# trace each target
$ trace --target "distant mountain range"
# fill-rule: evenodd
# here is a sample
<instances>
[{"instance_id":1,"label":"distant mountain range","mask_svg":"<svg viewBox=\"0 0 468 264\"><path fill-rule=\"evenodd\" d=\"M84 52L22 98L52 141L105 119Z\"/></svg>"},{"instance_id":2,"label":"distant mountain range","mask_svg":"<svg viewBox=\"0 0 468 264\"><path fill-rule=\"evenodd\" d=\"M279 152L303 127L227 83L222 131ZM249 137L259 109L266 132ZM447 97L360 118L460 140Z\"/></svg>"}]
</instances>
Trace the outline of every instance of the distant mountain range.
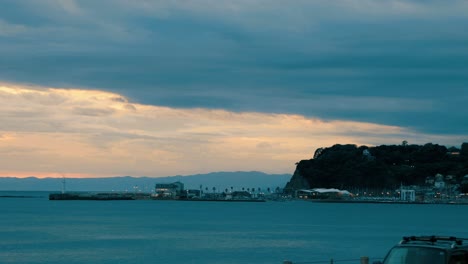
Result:
<instances>
[{"instance_id":1,"label":"distant mountain range","mask_svg":"<svg viewBox=\"0 0 468 264\"><path fill-rule=\"evenodd\" d=\"M138 190L138 191L149 192L154 189L156 183L169 183L179 181L184 183L186 189L200 189L200 184L204 190L207 186L211 192L214 186L218 192L231 187L237 190L244 188L252 188L265 190L269 188L273 190L278 187L283 188L290 179L292 175L288 174L269 174L253 171L251 172L215 172L206 174L202 174L183 176L155 177L134 177L128 176L100 178L65 178L65 189L68 191L127 191L132 192ZM9 191L61 191L64 179L60 178L42 178L30 177L26 178L6 177L0 177L0 190Z\"/></svg>"}]
</instances>

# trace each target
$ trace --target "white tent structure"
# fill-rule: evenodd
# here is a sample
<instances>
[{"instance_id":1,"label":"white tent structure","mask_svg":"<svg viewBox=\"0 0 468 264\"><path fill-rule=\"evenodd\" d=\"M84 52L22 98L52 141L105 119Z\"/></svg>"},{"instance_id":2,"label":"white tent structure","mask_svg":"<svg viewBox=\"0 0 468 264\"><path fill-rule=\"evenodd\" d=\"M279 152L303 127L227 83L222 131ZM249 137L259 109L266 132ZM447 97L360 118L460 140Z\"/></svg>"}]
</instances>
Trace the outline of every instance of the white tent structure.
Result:
<instances>
[{"instance_id":1,"label":"white tent structure","mask_svg":"<svg viewBox=\"0 0 468 264\"><path fill-rule=\"evenodd\" d=\"M315 188L313 189L305 189L297 190L296 192L296 196L297 198L306 199L314 199L333 198L338 198L349 197L353 194L346 190L341 190L333 188Z\"/></svg>"}]
</instances>

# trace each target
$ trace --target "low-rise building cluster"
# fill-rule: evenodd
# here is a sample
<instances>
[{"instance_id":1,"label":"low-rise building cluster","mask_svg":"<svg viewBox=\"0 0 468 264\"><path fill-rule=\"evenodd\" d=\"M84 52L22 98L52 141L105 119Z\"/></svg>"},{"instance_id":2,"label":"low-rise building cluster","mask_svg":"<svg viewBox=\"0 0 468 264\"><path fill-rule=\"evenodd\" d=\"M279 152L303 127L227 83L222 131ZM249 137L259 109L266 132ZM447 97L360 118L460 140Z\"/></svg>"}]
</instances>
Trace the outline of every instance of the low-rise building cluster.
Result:
<instances>
[{"instance_id":1,"label":"low-rise building cluster","mask_svg":"<svg viewBox=\"0 0 468 264\"><path fill-rule=\"evenodd\" d=\"M437 174L432 177L427 177L424 185L416 185L406 186L402 185L398 188L393 190L371 190L364 188L355 188L351 191L335 189L316 188L310 189L304 189L296 190L294 194L294 198L305 199L343 200L380 201L400 201L409 202L432 203L468 203L468 175L463 176L461 183L457 183L456 178L452 175L447 175Z\"/></svg>"},{"instance_id":2,"label":"low-rise building cluster","mask_svg":"<svg viewBox=\"0 0 468 264\"><path fill-rule=\"evenodd\" d=\"M241 188L238 190L232 187L220 190L215 187L210 188L206 187L204 188L200 185L199 189L185 189L183 183L178 181L173 183L157 183L155 186L155 190L152 196L155 199L188 199L195 200L199 199L204 200L241 200L264 199L275 199L275 197L279 197L283 190L278 187L273 191L269 188L264 189L260 188Z\"/></svg>"}]
</instances>

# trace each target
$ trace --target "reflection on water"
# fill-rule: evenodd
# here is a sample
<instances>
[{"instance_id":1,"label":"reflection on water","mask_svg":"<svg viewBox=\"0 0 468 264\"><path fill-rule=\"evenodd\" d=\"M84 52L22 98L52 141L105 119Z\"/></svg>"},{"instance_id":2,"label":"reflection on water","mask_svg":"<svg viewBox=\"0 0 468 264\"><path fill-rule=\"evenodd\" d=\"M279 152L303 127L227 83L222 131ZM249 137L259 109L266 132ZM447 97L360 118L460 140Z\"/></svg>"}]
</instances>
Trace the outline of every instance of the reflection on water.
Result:
<instances>
[{"instance_id":1,"label":"reflection on water","mask_svg":"<svg viewBox=\"0 0 468 264\"><path fill-rule=\"evenodd\" d=\"M358 204L325 204L302 201L286 202L240 203L156 201L47 201L47 193L25 193L36 198L0 198L1 217L0 242L0 263L237 263L280 263L286 259L298 262L335 259L358 259L363 256L380 257L404 235L454 235L468 237L468 206L458 205Z\"/></svg>"}]
</instances>

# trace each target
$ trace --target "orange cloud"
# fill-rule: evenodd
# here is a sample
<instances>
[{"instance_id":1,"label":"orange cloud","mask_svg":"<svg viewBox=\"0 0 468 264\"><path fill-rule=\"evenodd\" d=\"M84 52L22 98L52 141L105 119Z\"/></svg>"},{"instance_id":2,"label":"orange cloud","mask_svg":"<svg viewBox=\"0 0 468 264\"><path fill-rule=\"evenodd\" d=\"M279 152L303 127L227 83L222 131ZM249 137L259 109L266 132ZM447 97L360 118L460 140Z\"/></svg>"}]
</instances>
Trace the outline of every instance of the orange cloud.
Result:
<instances>
[{"instance_id":1,"label":"orange cloud","mask_svg":"<svg viewBox=\"0 0 468 264\"><path fill-rule=\"evenodd\" d=\"M0 84L0 176L81 177L99 177L125 175L140 176L164 176L201 173L216 171L255 170L271 173L292 173L295 167L294 163L302 159L311 158L316 148L330 146L338 143L371 144L398 143L405 139L412 143L419 138L424 143L432 140L462 142L459 138L429 135L418 135L404 128L367 123L335 120L327 121L296 115L257 113L253 112L235 113L222 110L198 109L180 109L131 103L123 96L105 91L22 86L9 84Z\"/></svg>"}]
</instances>

